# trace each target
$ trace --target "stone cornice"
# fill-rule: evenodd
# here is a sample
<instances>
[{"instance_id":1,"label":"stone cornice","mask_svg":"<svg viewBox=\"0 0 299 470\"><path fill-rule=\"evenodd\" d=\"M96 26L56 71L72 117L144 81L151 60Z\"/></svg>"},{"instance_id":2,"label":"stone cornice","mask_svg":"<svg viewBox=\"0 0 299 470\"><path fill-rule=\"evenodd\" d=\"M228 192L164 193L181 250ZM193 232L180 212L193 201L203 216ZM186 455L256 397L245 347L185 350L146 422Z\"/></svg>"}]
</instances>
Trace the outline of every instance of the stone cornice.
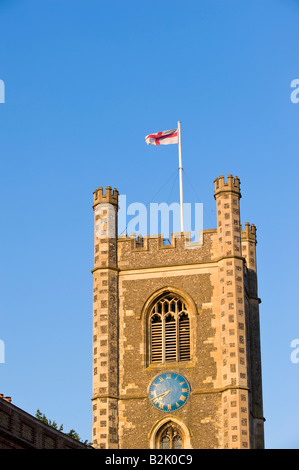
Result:
<instances>
[{"instance_id":1,"label":"stone cornice","mask_svg":"<svg viewBox=\"0 0 299 470\"><path fill-rule=\"evenodd\" d=\"M219 262L226 259L238 259L246 263L246 259L242 256L237 255L233 256L232 254L228 256L222 256L214 259L202 261L198 261L190 263L190 262L186 263L161 265L155 265L132 267L125 267L119 266L121 267L105 266L97 266L92 269L91 274L99 270L112 270L119 273L131 271L137 271L166 269L173 268L189 268L187 267L195 268L196 266L201 267L204 265L215 265L215 268Z\"/></svg>"},{"instance_id":2,"label":"stone cornice","mask_svg":"<svg viewBox=\"0 0 299 470\"><path fill-rule=\"evenodd\" d=\"M219 388L201 389L196 389L190 392L190 396L204 394L215 394L222 393L228 390L244 390L250 392L250 389L246 386L232 385ZM141 393L137 394L124 394L116 395L102 394L98 394L91 398L92 401L98 399L108 399L123 400L146 399L148 398L148 394Z\"/></svg>"}]
</instances>

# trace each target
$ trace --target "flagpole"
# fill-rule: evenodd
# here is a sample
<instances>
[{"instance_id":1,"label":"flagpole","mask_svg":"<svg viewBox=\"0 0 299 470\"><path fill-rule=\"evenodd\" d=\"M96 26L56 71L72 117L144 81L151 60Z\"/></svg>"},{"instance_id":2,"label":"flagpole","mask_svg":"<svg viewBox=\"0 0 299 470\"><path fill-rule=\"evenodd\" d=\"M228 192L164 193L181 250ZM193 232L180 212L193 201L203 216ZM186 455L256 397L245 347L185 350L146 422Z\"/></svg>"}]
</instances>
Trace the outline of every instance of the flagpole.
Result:
<instances>
[{"instance_id":1,"label":"flagpole","mask_svg":"<svg viewBox=\"0 0 299 470\"><path fill-rule=\"evenodd\" d=\"M182 170L183 172L182 163L181 143L181 123L182 122L178 121L178 140L179 160L179 171L180 191L180 212L181 228L181 232L184 232L184 226L183 207L183 183Z\"/></svg>"}]
</instances>

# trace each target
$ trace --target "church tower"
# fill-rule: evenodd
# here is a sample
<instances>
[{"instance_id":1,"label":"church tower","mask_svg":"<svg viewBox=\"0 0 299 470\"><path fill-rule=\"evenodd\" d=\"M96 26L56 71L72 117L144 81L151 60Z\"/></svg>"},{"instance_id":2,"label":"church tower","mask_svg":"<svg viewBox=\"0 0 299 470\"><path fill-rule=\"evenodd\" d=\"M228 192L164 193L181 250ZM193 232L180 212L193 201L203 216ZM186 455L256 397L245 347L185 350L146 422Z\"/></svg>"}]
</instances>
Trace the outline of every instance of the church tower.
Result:
<instances>
[{"instance_id":1,"label":"church tower","mask_svg":"<svg viewBox=\"0 0 299 470\"><path fill-rule=\"evenodd\" d=\"M191 246L188 233L172 235L170 245L163 244L163 235L140 237L131 236L117 237L118 191L109 187L97 189L94 193L95 239L95 252L93 276L93 444L96 448L111 449L209 449L234 448L239 449L264 448L259 315L256 262L256 226L246 223L243 230L240 219L240 180L229 174L226 179L222 175L214 181L214 194L217 211L217 228L202 231L202 246Z\"/></svg>"}]
</instances>

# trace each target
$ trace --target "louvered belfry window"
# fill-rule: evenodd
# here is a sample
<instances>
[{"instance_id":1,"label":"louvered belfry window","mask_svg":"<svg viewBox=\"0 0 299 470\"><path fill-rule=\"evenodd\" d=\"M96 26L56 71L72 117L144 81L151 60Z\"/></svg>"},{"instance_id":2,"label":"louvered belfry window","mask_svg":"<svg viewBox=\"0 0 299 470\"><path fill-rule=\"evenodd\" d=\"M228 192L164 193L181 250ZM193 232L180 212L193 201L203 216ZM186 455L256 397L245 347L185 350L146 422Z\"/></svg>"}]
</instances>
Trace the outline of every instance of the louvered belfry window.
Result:
<instances>
[{"instance_id":1,"label":"louvered belfry window","mask_svg":"<svg viewBox=\"0 0 299 470\"><path fill-rule=\"evenodd\" d=\"M176 296L170 294L164 296L157 301L152 308L150 315L150 360L154 363L161 363L173 361L186 361L190 360L190 318L185 304Z\"/></svg>"}]
</instances>

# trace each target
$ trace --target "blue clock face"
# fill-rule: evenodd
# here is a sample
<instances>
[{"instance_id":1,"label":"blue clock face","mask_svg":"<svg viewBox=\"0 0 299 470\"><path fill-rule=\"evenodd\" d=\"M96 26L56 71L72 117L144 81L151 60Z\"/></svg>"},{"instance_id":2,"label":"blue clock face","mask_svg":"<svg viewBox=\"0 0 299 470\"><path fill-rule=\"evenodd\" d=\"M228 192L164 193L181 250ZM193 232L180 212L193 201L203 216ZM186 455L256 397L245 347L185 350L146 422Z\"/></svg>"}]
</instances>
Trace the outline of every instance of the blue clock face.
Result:
<instances>
[{"instance_id":1,"label":"blue clock face","mask_svg":"<svg viewBox=\"0 0 299 470\"><path fill-rule=\"evenodd\" d=\"M186 379L181 375L174 372L165 372L155 378L150 385L149 392L149 398L152 404L158 409L165 412L173 412L185 405L189 397L190 391L189 385Z\"/></svg>"}]
</instances>

